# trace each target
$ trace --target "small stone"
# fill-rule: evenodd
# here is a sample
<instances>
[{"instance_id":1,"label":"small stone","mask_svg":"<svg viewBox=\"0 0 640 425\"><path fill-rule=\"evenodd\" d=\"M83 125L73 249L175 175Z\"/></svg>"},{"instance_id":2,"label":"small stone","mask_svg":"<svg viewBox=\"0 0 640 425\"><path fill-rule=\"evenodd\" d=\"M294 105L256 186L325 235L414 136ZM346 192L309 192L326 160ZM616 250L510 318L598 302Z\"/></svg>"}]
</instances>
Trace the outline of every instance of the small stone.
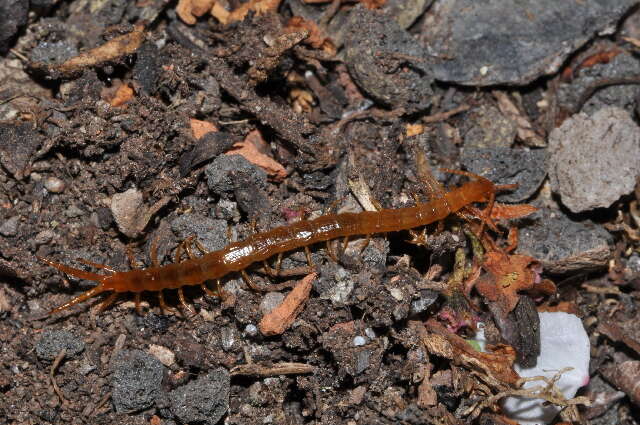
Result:
<instances>
[{"instance_id":1,"label":"small stone","mask_svg":"<svg viewBox=\"0 0 640 425\"><path fill-rule=\"evenodd\" d=\"M367 339L363 336L357 335L359 336L354 337L353 340L353 345L356 346L362 346L366 344L367 343Z\"/></svg>"},{"instance_id":2,"label":"small stone","mask_svg":"<svg viewBox=\"0 0 640 425\"><path fill-rule=\"evenodd\" d=\"M161 386L165 368L161 362L153 356L140 350L122 350L117 354L113 363L112 388L112 399L117 412L137 411L150 408L161 393Z\"/></svg>"},{"instance_id":3,"label":"small stone","mask_svg":"<svg viewBox=\"0 0 640 425\"><path fill-rule=\"evenodd\" d=\"M84 211L75 205L72 205L65 210L65 215L70 218L76 218L81 216L84 215Z\"/></svg>"},{"instance_id":4,"label":"small stone","mask_svg":"<svg viewBox=\"0 0 640 425\"><path fill-rule=\"evenodd\" d=\"M63 349L66 349L65 357L69 358L75 356L83 351L85 347L85 345L83 341L71 332L64 330L46 330L40 339L37 343L35 348L37 356L42 359L53 361Z\"/></svg>"},{"instance_id":5,"label":"small stone","mask_svg":"<svg viewBox=\"0 0 640 425\"><path fill-rule=\"evenodd\" d=\"M228 226L226 221L212 219L203 215L194 213L190 214L183 214L171 221L171 227L173 231L181 241L191 236L196 236L197 240L201 243L207 251L215 251L223 248L230 242L227 237L227 232Z\"/></svg>"},{"instance_id":6,"label":"small stone","mask_svg":"<svg viewBox=\"0 0 640 425\"><path fill-rule=\"evenodd\" d=\"M15 216L6 220L0 227L0 234L7 237L15 236L17 234L20 217L19 216Z\"/></svg>"},{"instance_id":7,"label":"small stone","mask_svg":"<svg viewBox=\"0 0 640 425\"><path fill-rule=\"evenodd\" d=\"M255 325L251 324L247 324L244 331L247 335L252 336L256 336L258 333L258 329Z\"/></svg>"},{"instance_id":8,"label":"small stone","mask_svg":"<svg viewBox=\"0 0 640 425\"><path fill-rule=\"evenodd\" d=\"M169 393L170 409L173 414L183 423L192 423L196 422L211 425L216 424L223 416L227 411L229 407L230 375L225 369L220 368L185 385L174 390Z\"/></svg>"},{"instance_id":9,"label":"small stone","mask_svg":"<svg viewBox=\"0 0 640 425\"><path fill-rule=\"evenodd\" d=\"M265 315L271 312L271 311L282 303L285 297L284 295L278 292L270 292L265 294L260 304L260 310L264 316Z\"/></svg>"},{"instance_id":10,"label":"small stone","mask_svg":"<svg viewBox=\"0 0 640 425\"><path fill-rule=\"evenodd\" d=\"M137 221L140 211L144 209L142 193L133 188L122 193L114 194L111 201L111 212L120 230L126 235L135 235L138 231Z\"/></svg>"},{"instance_id":11,"label":"small stone","mask_svg":"<svg viewBox=\"0 0 640 425\"><path fill-rule=\"evenodd\" d=\"M151 344L149 347L148 352L160 361L165 366L169 367L175 363L175 354L171 350L166 347L158 345Z\"/></svg>"},{"instance_id":12,"label":"small stone","mask_svg":"<svg viewBox=\"0 0 640 425\"><path fill-rule=\"evenodd\" d=\"M532 196L538 189L546 177L547 161L548 156L546 150L511 149L503 147L481 148L469 148L465 147L460 161L469 171L487 178L496 184L519 184L516 189L499 193L497 199L503 202L521 202Z\"/></svg>"},{"instance_id":13,"label":"small stone","mask_svg":"<svg viewBox=\"0 0 640 425\"><path fill-rule=\"evenodd\" d=\"M552 190L560 195L562 203L573 212L578 213L601 207L608 208L623 195L631 193L634 189L637 177L640 176L640 129L626 110L615 107L605 107L591 116L582 113L574 115L557 128L552 131L549 137L549 151L551 155L549 163L549 174Z\"/></svg>"},{"instance_id":14,"label":"small stone","mask_svg":"<svg viewBox=\"0 0 640 425\"><path fill-rule=\"evenodd\" d=\"M44 185L45 189L51 193L62 193L64 190L66 186L64 181L56 177L50 176L52 177L47 177L44 182Z\"/></svg>"},{"instance_id":15,"label":"small stone","mask_svg":"<svg viewBox=\"0 0 640 425\"><path fill-rule=\"evenodd\" d=\"M34 238L34 242L37 246L46 244L50 241L56 236L54 231L53 231L49 229L39 232Z\"/></svg>"}]
</instances>

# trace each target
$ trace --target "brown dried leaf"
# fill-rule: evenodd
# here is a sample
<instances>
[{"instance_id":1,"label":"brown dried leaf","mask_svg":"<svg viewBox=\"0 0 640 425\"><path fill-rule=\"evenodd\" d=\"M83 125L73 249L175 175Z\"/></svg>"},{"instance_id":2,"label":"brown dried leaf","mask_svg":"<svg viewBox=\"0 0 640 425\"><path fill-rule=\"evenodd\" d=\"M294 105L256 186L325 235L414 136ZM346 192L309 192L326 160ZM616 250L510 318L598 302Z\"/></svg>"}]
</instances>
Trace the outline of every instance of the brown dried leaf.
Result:
<instances>
[{"instance_id":1,"label":"brown dried leaf","mask_svg":"<svg viewBox=\"0 0 640 425\"><path fill-rule=\"evenodd\" d=\"M237 154L241 155L250 162L260 167L268 173L274 180L279 181L283 180L287 175L286 169L278 162L269 156L260 151L261 148L267 148L267 144L263 139L260 132L257 130L253 130L246 136L245 140L234 145L234 149L227 152L228 155L232 155Z\"/></svg>"},{"instance_id":2,"label":"brown dried leaf","mask_svg":"<svg viewBox=\"0 0 640 425\"><path fill-rule=\"evenodd\" d=\"M305 20L303 17L297 16L293 16L287 23L284 29L284 33L296 33L302 30L308 30L308 36L303 41L303 43L307 44L314 48L318 49L322 47L327 38L323 31L319 28L315 22L309 20Z\"/></svg>"},{"instance_id":3,"label":"brown dried leaf","mask_svg":"<svg viewBox=\"0 0 640 425\"><path fill-rule=\"evenodd\" d=\"M218 130L216 126L210 122L198 120L191 118L190 121L190 125L194 139L199 139L209 132L217 132Z\"/></svg>"},{"instance_id":4,"label":"brown dried leaf","mask_svg":"<svg viewBox=\"0 0 640 425\"><path fill-rule=\"evenodd\" d=\"M510 312L514 309L519 300L518 291L531 290L539 279L538 269L540 264L532 257L517 254L510 255L497 251L490 251L485 256L485 260L481 267L488 273L475 281L475 286L480 293L489 301L497 303L504 318Z\"/></svg>"},{"instance_id":5,"label":"brown dried leaf","mask_svg":"<svg viewBox=\"0 0 640 425\"><path fill-rule=\"evenodd\" d=\"M499 108L503 115L507 116L517 124L517 137L529 146L540 147L546 146L546 141L539 135L535 131L528 117L524 115L512 101L506 93L498 91L493 91L492 94L497 99Z\"/></svg>"},{"instance_id":6,"label":"brown dried leaf","mask_svg":"<svg viewBox=\"0 0 640 425\"><path fill-rule=\"evenodd\" d=\"M513 364L515 360L515 352L511 348L503 346L501 353L485 353L477 351L466 341L457 335L447 330L435 320L431 319L425 323L425 327L429 334L421 336L421 340L430 353L452 360L455 365L461 365L468 369L477 371L485 375L489 383L496 388L504 387L504 383L514 387L520 378L513 368Z\"/></svg>"},{"instance_id":7,"label":"brown dried leaf","mask_svg":"<svg viewBox=\"0 0 640 425\"><path fill-rule=\"evenodd\" d=\"M227 11L223 6L216 2L211 10L211 14L219 20L222 24L226 25L230 23L237 22L244 20L249 11L253 11L258 16L271 12L276 12L280 4L281 0L252 0L242 4L231 12Z\"/></svg>"}]
</instances>

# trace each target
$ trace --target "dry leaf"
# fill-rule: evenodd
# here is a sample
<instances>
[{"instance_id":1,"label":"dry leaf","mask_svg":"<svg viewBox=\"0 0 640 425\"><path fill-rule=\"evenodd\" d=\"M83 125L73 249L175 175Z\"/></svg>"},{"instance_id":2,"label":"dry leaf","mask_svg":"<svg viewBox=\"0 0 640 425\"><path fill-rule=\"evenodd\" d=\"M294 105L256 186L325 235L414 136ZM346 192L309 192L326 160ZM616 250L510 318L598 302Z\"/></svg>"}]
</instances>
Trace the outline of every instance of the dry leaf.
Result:
<instances>
[{"instance_id":1,"label":"dry leaf","mask_svg":"<svg viewBox=\"0 0 640 425\"><path fill-rule=\"evenodd\" d=\"M427 332L419 331L421 340L430 353L452 360L454 364L463 366L468 369L477 371L485 375L488 383L497 388L501 388L506 384L514 387L520 378L513 368L516 355L512 348L503 346L501 352L487 353L477 351L464 339L449 331L432 318L423 325ZM411 322L414 328L422 326L422 325L415 326L416 322Z\"/></svg>"},{"instance_id":2,"label":"dry leaf","mask_svg":"<svg viewBox=\"0 0 640 425\"><path fill-rule=\"evenodd\" d=\"M546 146L545 140L535 132L531 123L525 115L521 113L517 106L512 101L506 93L498 91L493 91L492 94L497 99L499 108L502 114L508 117L517 124L517 137L529 146L538 147L542 147Z\"/></svg>"},{"instance_id":3,"label":"dry leaf","mask_svg":"<svg viewBox=\"0 0 640 425\"><path fill-rule=\"evenodd\" d=\"M234 145L234 148L225 154L230 155L237 154L241 155L250 162L260 167L268 173L274 180L281 181L286 177L287 173L284 167L279 163L269 156L260 151L260 147L268 148L267 146L258 130L254 130L245 137L245 140Z\"/></svg>"},{"instance_id":4,"label":"dry leaf","mask_svg":"<svg viewBox=\"0 0 640 425\"><path fill-rule=\"evenodd\" d=\"M126 104L132 99L134 95L134 90L127 84L121 83L116 87L114 87L116 91L103 91L102 95L106 95L108 99L109 104L113 107L120 107Z\"/></svg>"},{"instance_id":5,"label":"dry leaf","mask_svg":"<svg viewBox=\"0 0 640 425\"><path fill-rule=\"evenodd\" d=\"M407 124L406 127L406 137L410 137L416 136L424 133L425 127L423 124L417 123L415 124Z\"/></svg>"},{"instance_id":6,"label":"dry leaf","mask_svg":"<svg viewBox=\"0 0 640 425\"><path fill-rule=\"evenodd\" d=\"M237 22L244 20L249 11L253 11L258 16L271 12L276 12L280 4L281 0L251 0L246 3L244 3L232 11L228 11L217 2L214 5L211 11L212 16L216 17L221 23L225 25L230 23Z\"/></svg>"},{"instance_id":7,"label":"dry leaf","mask_svg":"<svg viewBox=\"0 0 640 425\"><path fill-rule=\"evenodd\" d=\"M217 132L218 130L216 126L209 122L195 119L190 119L190 125L194 139L199 139L209 132Z\"/></svg>"},{"instance_id":8,"label":"dry leaf","mask_svg":"<svg viewBox=\"0 0 640 425\"><path fill-rule=\"evenodd\" d=\"M542 289L546 289L547 282L543 282L540 277L541 268L538 261L532 257L518 254L510 255L497 251L491 251L486 254L482 267L487 273L474 282L475 287L487 300L497 303L501 312L504 317L515 308L519 300L518 292L533 289L535 284L541 284Z\"/></svg>"},{"instance_id":9,"label":"dry leaf","mask_svg":"<svg viewBox=\"0 0 640 425\"><path fill-rule=\"evenodd\" d=\"M284 29L284 32L289 33L296 33L302 30L307 30L309 34L303 41L303 43L307 44L314 48L318 49L322 47L327 38L315 22L303 18L299 16L292 16L287 23Z\"/></svg>"}]
</instances>

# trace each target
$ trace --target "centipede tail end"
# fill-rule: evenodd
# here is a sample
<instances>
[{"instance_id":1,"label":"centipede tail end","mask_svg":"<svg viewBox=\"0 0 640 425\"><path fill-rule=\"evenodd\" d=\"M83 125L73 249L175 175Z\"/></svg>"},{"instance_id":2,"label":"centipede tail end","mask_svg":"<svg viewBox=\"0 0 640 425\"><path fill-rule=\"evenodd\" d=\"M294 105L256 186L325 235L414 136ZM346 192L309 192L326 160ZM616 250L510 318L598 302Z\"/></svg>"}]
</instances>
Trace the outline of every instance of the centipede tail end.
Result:
<instances>
[{"instance_id":1,"label":"centipede tail end","mask_svg":"<svg viewBox=\"0 0 640 425\"><path fill-rule=\"evenodd\" d=\"M36 257L41 261L63 272L68 275L78 278L93 281L98 283L98 285L91 289L83 293L64 304L51 310L47 315L53 315L85 301L107 290L102 286L102 281L107 277L103 275L86 271L57 263L42 257Z\"/></svg>"}]
</instances>

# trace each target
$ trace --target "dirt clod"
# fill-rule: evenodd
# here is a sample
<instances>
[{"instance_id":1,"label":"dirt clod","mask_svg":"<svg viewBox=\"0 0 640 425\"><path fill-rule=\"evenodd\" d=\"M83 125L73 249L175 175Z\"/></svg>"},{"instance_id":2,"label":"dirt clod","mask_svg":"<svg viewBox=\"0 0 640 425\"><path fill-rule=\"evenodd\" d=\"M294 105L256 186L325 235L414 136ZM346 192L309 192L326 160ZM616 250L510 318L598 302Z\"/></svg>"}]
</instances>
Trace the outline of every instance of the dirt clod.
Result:
<instances>
[{"instance_id":1,"label":"dirt clod","mask_svg":"<svg viewBox=\"0 0 640 425\"><path fill-rule=\"evenodd\" d=\"M161 392L161 385L165 369L161 362L151 355L140 350L121 350L116 356L113 363L113 374L111 379L112 397L117 412L137 411L151 407Z\"/></svg>"},{"instance_id":2,"label":"dirt clod","mask_svg":"<svg viewBox=\"0 0 640 425\"><path fill-rule=\"evenodd\" d=\"M183 423L192 423L197 422L212 425L216 424L228 410L229 406L230 376L228 372L224 369L220 368L214 370L205 376L201 376L196 380L174 390L169 393L170 407L171 412Z\"/></svg>"},{"instance_id":3,"label":"dirt clod","mask_svg":"<svg viewBox=\"0 0 640 425\"><path fill-rule=\"evenodd\" d=\"M82 352L85 348L84 342L71 332L63 330L46 330L38 342L37 342L35 347L38 357L46 360L53 361L63 349L67 349L65 356L69 357L73 357Z\"/></svg>"}]
</instances>

